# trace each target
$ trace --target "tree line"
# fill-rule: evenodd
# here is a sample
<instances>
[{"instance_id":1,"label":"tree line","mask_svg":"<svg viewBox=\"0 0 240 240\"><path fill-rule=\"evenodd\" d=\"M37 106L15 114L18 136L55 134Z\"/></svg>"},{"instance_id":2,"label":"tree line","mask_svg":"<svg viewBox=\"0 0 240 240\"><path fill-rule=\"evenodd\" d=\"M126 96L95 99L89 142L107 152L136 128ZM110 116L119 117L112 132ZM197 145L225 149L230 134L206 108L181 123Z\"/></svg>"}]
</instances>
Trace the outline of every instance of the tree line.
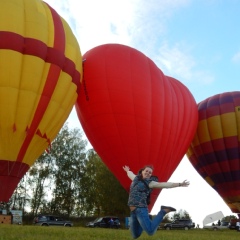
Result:
<instances>
[{"instance_id":1,"label":"tree line","mask_svg":"<svg viewBox=\"0 0 240 240\"><path fill-rule=\"evenodd\" d=\"M82 132L78 129L70 129L66 123L50 146L50 151L42 154L21 180L13 194L8 204L8 209L19 209L23 210L24 214L29 214L33 215L50 213L60 215L80 217L93 216L108 215L129 216L129 211L127 204L128 194L115 177L108 169L94 150L87 148L87 140L84 140Z\"/></svg>"}]
</instances>

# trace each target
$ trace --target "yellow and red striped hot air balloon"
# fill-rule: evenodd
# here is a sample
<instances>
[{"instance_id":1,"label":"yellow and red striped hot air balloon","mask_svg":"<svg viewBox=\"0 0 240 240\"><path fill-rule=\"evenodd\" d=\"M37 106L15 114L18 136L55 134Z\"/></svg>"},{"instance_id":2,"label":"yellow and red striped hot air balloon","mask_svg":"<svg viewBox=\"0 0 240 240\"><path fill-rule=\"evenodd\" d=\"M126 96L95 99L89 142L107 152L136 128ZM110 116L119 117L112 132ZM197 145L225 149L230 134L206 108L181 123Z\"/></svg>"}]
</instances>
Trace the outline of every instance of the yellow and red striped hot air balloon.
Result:
<instances>
[{"instance_id":1,"label":"yellow and red striped hot air balloon","mask_svg":"<svg viewBox=\"0 0 240 240\"><path fill-rule=\"evenodd\" d=\"M190 161L198 172L208 183L212 187L214 188L223 199L229 207L233 213L240 213L240 94L239 90L234 92L227 92L215 95L206 99L198 104L199 120L196 134L188 150L187 155Z\"/></svg>"},{"instance_id":2,"label":"yellow and red striped hot air balloon","mask_svg":"<svg viewBox=\"0 0 240 240\"><path fill-rule=\"evenodd\" d=\"M80 49L76 39L67 23L47 4L40 0L0 0L0 201L8 202L19 181L34 162L50 144L55 137L66 120L76 101L79 91L80 81L82 73L82 59Z\"/></svg>"}]
</instances>

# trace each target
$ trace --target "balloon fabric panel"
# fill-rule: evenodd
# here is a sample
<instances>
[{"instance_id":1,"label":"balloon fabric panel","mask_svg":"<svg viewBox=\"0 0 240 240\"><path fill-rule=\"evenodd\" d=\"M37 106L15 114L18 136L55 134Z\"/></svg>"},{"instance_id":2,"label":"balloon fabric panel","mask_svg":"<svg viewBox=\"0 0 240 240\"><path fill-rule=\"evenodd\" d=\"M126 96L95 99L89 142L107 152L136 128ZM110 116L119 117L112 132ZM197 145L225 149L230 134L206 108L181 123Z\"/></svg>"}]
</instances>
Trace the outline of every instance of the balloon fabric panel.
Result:
<instances>
[{"instance_id":1,"label":"balloon fabric panel","mask_svg":"<svg viewBox=\"0 0 240 240\"><path fill-rule=\"evenodd\" d=\"M82 61L80 49L77 41L67 23L48 5L42 1L14 0L5 1L0 0L0 115L0 164L2 167L0 174L0 201L8 201L18 182L34 162L50 144L57 134L70 113L79 93L80 82L82 73Z\"/></svg>"},{"instance_id":2,"label":"balloon fabric panel","mask_svg":"<svg viewBox=\"0 0 240 240\"><path fill-rule=\"evenodd\" d=\"M197 132L187 154L190 161L202 177L215 189L228 205L233 212L240 213L240 153L239 137L240 121L240 92L227 92L213 96L205 100L198 104L199 114L199 122Z\"/></svg>"},{"instance_id":3,"label":"balloon fabric panel","mask_svg":"<svg viewBox=\"0 0 240 240\"><path fill-rule=\"evenodd\" d=\"M193 97L187 88L181 83L175 79L165 76L159 68L148 58L143 54L135 49L119 44L105 44L92 49L83 55L84 62L83 66L84 70L84 74L80 92L76 105L77 114L88 139L96 151L104 162L120 182L125 189L129 191L130 181L126 176L126 173L122 170L122 166L126 164L130 166L132 171L136 173L142 167L147 164L154 164L154 174L158 176L161 181L167 181L177 166L184 155L195 133L197 122L197 106ZM154 195L150 209L151 209L159 193Z\"/></svg>"}]
</instances>

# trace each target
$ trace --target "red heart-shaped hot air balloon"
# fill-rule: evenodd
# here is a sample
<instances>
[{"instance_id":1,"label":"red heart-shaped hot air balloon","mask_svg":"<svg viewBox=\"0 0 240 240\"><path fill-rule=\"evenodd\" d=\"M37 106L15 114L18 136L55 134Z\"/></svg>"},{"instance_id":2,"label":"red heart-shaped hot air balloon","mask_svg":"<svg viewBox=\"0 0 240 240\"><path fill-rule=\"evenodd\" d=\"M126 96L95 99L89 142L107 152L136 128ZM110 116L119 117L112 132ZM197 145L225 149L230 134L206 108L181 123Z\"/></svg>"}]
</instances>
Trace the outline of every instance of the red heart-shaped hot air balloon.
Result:
<instances>
[{"instance_id":1,"label":"red heart-shaped hot air balloon","mask_svg":"<svg viewBox=\"0 0 240 240\"><path fill-rule=\"evenodd\" d=\"M223 199L232 211L234 213L240 213L240 141L239 143L240 135L240 91L234 92L227 92L215 95L208 98L198 104L199 118L198 127L194 138L187 153L188 158L200 175L207 181L209 185L213 187Z\"/></svg>"},{"instance_id":2,"label":"red heart-shaped hot air balloon","mask_svg":"<svg viewBox=\"0 0 240 240\"><path fill-rule=\"evenodd\" d=\"M157 175L161 181L167 181L175 169L186 152L195 132L197 124L197 105L190 91L180 82L172 78L165 76L159 68L147 57L142 53L132 48L118 44L105 44L92 49L83 56L84 61L83 70L83 80L76 106L77 114L88 139L98 154L124 187L125 189L129 189L130 181L121 167L128 164L135 173L142 167L147 164L154 164L154 175ZM151 210L159 192L152 198Z\"/></svg>"}]
</instances>

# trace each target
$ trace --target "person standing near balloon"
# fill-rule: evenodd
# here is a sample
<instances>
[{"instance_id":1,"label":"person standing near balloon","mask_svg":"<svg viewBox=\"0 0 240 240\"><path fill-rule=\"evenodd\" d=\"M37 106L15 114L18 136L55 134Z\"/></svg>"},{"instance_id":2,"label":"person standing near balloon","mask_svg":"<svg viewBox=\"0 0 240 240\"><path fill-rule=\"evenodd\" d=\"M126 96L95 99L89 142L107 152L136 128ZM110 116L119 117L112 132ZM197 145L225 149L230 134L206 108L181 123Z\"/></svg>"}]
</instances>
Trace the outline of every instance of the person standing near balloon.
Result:
<instances>
[{"instance_id":1,"label":"person standing near balloon","mask_svg":"<svg viewBox=\"0 0 240 240\"><path fill-rule=\"evenodd\" d=\"M236 230L240 232L240 222L236 222Z\"/></svg>"},{"instance_id":2,"label":"person standing near balloon","mask_svg":"<svg viewBox=\"0 0 240 240\"><path fill-rule=\"evenodd\" d=\"M186 180L181 183L161 182L154 181L152 177L153 170L153 166L148 165L143 168L139 172L137 176L132 172L128 166L123 166L124 171L126 171L128 176L132 181L130 188L128 203L131 212L130 217L130 230L132 235L134 239L139 238L144 230L148 235L152 235L156 232L159 225L162 221L164 216L168 213L176 210L175 208L167 206L161 206L161 209L153 220L150 220L149 215L147 204L147 195L151 192L153 188L167 188L184 187L188 187L190 183Z\"/></svg>"}]
</instances>

